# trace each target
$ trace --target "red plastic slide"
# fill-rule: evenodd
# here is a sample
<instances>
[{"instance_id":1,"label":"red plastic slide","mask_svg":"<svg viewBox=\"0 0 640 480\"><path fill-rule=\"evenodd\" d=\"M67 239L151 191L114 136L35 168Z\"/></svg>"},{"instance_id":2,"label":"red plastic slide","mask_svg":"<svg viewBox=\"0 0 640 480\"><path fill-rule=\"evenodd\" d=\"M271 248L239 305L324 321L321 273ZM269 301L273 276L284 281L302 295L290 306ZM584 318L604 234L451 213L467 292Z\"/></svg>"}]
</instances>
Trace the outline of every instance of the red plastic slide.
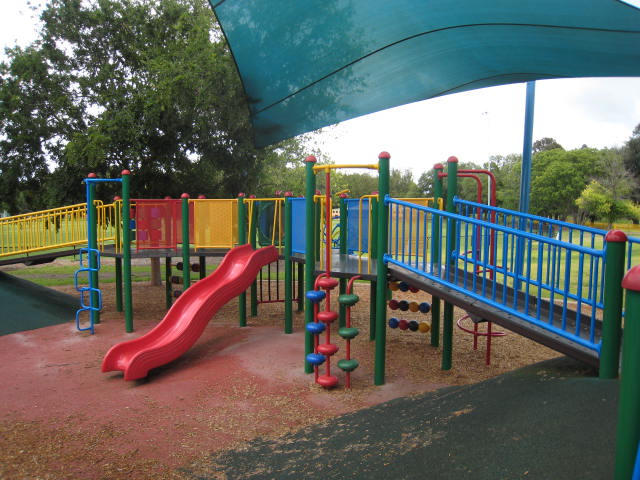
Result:
<instances>
[{"instance_id":1,"label":"red plastic slide","mask_svg":"<svg viewBox=\"0 0 640 480\"><path fill-rule=\"evenodd\" d=\"M218 267L212 274L192 285L177 299L161 322L154 328L142 337L115 345L106 354L102 364L102 372L124 371L124 380L135 380L145 377L151 369L175 360L189 349L201 335L208 322L223 305L246 290L255 279L261 267L278 259L278 252L274 246L265 247L254 251L249 244L235 247L227 253Z\"/></svg>"}]
</instances>

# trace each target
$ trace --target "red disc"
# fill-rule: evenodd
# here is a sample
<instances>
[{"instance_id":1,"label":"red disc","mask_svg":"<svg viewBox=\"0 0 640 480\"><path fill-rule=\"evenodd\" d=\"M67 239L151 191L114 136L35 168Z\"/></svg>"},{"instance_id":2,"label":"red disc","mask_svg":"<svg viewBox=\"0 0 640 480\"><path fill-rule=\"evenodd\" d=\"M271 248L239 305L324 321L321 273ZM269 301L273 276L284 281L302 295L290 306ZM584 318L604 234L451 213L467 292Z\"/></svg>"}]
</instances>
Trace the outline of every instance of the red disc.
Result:
<instances>
[{"instance_id":1,"label":"red disc","mask_svg":"<svg viewBox=\"0 0 640 480\"><path fill-rule=\"evenodd\" d=\"M335 354L338 350L337 346L333 344L320 344L322 345L318 345L317 349L318 353L320 353L326 356L331 356Z\"/></svg>"},{"instance_id":2,"label":"red disc","mask_svg":"<svg viewBox=\"0 0 640 480\"><path fill-rule=\"evenodd\" d=\"M317 283L318 287L323 289L326 290L330 290L334 288L339 284L339 280L329 277L321 277L323 278L318 279Z\"/></svg>"},{"instance_id":3,"label":"red disc","mask_svg":"<svg viewBox=\"0 0 640 480\"><path fill-rule=\"evenodd\" d=\"M407 320L403 319L399 321L398 328L400 328L402 330L407 330L409 325L409 323Z\"/></svg>"},{"instance_id":4,"label":"red disc","mask_svg":"<svg viewBox=\"0 0 640 480\"><path fill-rule=\"evenodd\" d=\"M325 388L331 388L337 385L339 379L335 376L329 375L322 375L318 377L317 382L319 384Z\"/></svg>"},{"instance_id":5,"label":"red disc","mask_svg":"<svg viewBox=\"0 0 640 480\"><path fill-rule=\"evenodd\" d=\"M333 311L320 311L317 315L318 321L319 321L326 324L331 323L333 323L338 317L338 313Z\"/></svg>"}]
</instances>

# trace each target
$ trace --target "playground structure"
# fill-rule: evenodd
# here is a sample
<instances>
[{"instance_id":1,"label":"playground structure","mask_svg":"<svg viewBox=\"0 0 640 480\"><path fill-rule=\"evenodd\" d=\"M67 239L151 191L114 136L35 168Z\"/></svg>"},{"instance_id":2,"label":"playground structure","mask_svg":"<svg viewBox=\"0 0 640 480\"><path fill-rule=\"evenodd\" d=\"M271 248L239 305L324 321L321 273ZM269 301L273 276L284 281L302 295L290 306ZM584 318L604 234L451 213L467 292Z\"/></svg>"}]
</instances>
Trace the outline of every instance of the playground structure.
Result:
<instances>
[{"instance_id":1,"label":"playground structure","mask_svg":"<svg viewBox=\"0 0 640 480\"><path fill-rule=\"evenodd\" d=\"M318 254L323 246L323 222L319 210L331 212L330 203L315 198L314 164L308 161L307 195L303 198L210 200L182 198L163 210L175 217L178 201L182 218L194 218L193 222L164 222L161 207L132 199L135 255L183 256L183 265L190 265L190 255L220 255L239 244L246 244L248 230L255 242L268 239L285 262L285 322L294 302L291 278L296 264L306 264L304 284L313 285L317 275L327 272L341 280L358 276L371 282L372 336L376 343L375 384L384 384L384 354L388 279L403 281L431 294L431 345L442 346L442 369L451 368L451 340L454 304L481 318L497 323L569 355L599 367L601 378L616 378L619 368L623 287L627 290L627 326L634 322L632 306L638 290L636 266L621 282L626 268L636 262L634 246L639 241L616 231L606 232L449 197L444 210L437 208L442 186L441 167L434 169L435 200L419 206L418 202L390 198L382 178L378 198L340 200L340 211L349 211L349 202L358 202L358 215L340 215L341 230L337 249L325 247L324 258ZM41 262L73 252L88 241L81 225L88 219L96 219L95 245L101 253L126 262L126 225L130 225L125 195L111 206L91 201L89 210L77 206L2 219L2 262ZM634 376L626 375L622 380L621 423L630 424L638 404ZM274 203L270 235L257 235L257 221L252 221L261 201ZM618 449L635 458L638 432L622 426ZM448 192L455 192L457 176L455 157L447 161ZM221 204L227 210L221 216L227 228L210 229L206 235L199 232L199 224L222 224L215 216ZM312 235L303 235L289 226L295 220L296 225L304 223ZM633 362L634 346L624 348L623 363ZM381 178L388 169L388 157L381 156L378 168ZM185 292L190 285L189 268L183 268ZM156 220L145 225L144 210ZM625 333L625 342L632 342L633 328ZM250 283L243 274L241 292ZM314 310L307 296L307 315ZM190 248L177 248L188 239ZM440 318L442 300L444 316Z\"/></svg>"}]
</instances>

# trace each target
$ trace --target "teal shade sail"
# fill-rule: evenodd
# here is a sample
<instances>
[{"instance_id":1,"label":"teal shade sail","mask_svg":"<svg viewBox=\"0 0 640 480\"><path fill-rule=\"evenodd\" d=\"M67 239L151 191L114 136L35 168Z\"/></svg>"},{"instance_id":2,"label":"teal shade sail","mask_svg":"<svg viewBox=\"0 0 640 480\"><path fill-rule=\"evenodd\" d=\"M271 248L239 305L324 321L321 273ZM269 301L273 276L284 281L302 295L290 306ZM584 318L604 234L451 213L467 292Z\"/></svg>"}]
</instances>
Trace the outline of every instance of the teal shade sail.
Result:
<instances>
[{"instance_id":1,"label":"teal shade sail","mask_svg":"<svg viewBox=\"0 0 640 480\"><path fill-rule=\"evenodd\" d=\"M640 76L640 9L619 0L232 0L210 1L227 38L249 101L257 146L263 146L348 119L404 104L457 92L497 85L551 78Z\"/></svg>"}]
</instances>

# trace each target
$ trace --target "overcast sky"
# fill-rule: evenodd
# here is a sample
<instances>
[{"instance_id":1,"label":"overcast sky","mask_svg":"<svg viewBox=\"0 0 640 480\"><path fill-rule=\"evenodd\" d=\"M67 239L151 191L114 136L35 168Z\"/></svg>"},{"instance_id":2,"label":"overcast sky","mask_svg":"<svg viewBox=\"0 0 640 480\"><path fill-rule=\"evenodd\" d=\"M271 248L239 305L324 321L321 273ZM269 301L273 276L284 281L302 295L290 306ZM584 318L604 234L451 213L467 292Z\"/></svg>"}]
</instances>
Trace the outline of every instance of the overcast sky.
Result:
<instances>
[{"instance_id":1,"label":"overcast sky","mask_svg":"<svg viewBox=\"0 0 640 480\"><path fill-rule=\"evenodd\" d=\"M412 170L416 179L424 171L454 155L461 161L485 162L489 155L522 153L525 97L525 84L515 84L450 95L396 108L347 121L324 130L317 140L322 150L338 163L371 163L382 149L391 152L391 167ZM628 140L634 127L640 122L640 78L606 79L589 79L546 80L536 82L536 96L533 138L553 137L566 149L579 148L584 144L598 148L620 146ZM42 4L40 0L0 0L0 43L4 48L18 43L24 46L33 40L39 24L27 5ZM628 0L630 4L640 5L640 0Z\"/></svg>"}]
</instances>

